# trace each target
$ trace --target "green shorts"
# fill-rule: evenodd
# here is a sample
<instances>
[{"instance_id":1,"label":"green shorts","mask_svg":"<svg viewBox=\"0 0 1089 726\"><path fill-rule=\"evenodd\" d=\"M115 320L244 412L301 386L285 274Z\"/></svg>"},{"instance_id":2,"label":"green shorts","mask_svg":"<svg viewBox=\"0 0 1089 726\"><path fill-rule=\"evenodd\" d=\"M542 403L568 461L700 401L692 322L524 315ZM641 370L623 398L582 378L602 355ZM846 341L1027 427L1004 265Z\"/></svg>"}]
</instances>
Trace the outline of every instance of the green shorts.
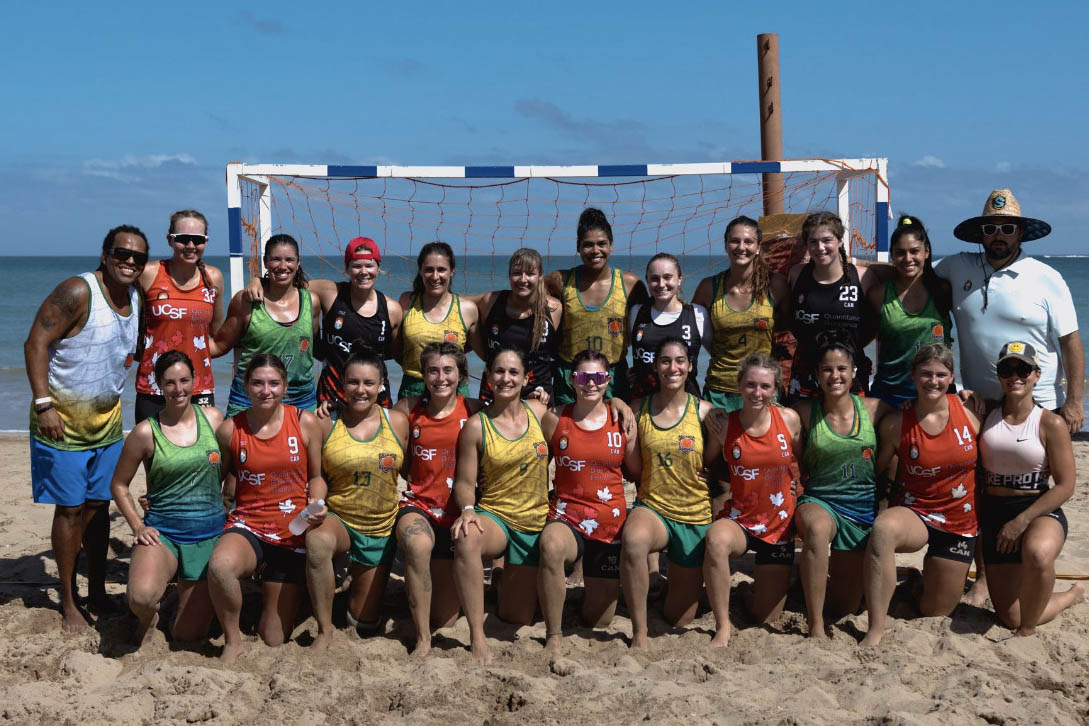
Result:
<instances>
[{"instance_id":1,"label":"green shorts","mask_svg":"<svg viewBox=\"0 0 1089 726\"><path fill-rule=\"evenodd\" d=\"M423 395L426 390L426 385L423 379L416 378L408 376L403 376L401 382L398 392L397 399L400 400L407 397L418 397ZM457 394L468 397L470 393L467 381L462 381L459 385Z\"/></svg>"},{"instance_id":2,"label":"green shorts","mask_svg":"<svg viewBox=\"0 0 1089 726\"><path fill-rule=\"evenodd\" d=\"M633 507L641 507L650 511L660 519L666 528L668 537L667 546L667 557L668 561L680 567L694 568L702 566L704 558L705 544L705 536L711 524L694 524L678 522L662 515L653 508L637 499Z\"/></svg>"},{"instance_id":3,"label":"green shorts","mask_svg":"<svg viewBox=\"0 0 1089 726\"><path fill-rule=\"evenodd\" d=\"M575 402L576 395L570 379L572 368L569 363L558 361L555 365L553 378L554 402L561 405ZM609 367L611 377L605 393L605 398L620 398L625 401L629 398L628 365L625 359Z\"/></svg>"},{"instance_id":4,"label":"green shorts","mask_svg":"<svg viewBox=\"0 0 1089 726\"><path fill-rule=\"evenodd\" d=\"M743 407L743 401L742 396L738 393L716 389L706 386L703 395L704 400L711 402L716 407L724 410L728 413L739 410Z\"/></svg>"},{"instance_id":5,"label":"green shorts","mask_svg":"<svg viewBox=\"0 0 1089 726\"><path fill-rule=\"evenodd\" d=\"M172 553L178 562L177 577L178 581L198 581L206 579L207 567L212 551L220 535L216 535L191 544L178 544L160 533L159 538L160 543Z\"/></svg>"},{"instance_id":6,"label":"green shorts","mask_svg":"<svg viewBox=\"0 0 1089 726\"><path fill-rule=\"evenodd\" d=\"M868 538L872 529L872 524L864 524L849 518L834 510L829 504L814 496L802 494L797 503L797 507L807 503L813 503L822 507L832 518L836 527L836 533L831 542L831 550L854 552L860 552L865 550Z\"/></svg>"},{"instance_id":7,"label":"green shorts","mask_svg":"<svg viewBox=\"0 0 1089 726\"><path fill-rule=\"evenodd\" d=\"M474 508L477 514L487 516L499 526L506 536L508 545L505 555L507 564L537 567L539 562L539 553L538 542L541 531L529 533L514 529L497 515L482 509L478 506Z\"/></svg>"},{"instance_id":8,"label":"green shorts","mask_svg":"<svg viewBox=\"0 0 1089 726\"><path fill-rule=\"evenodd\" d=\"M348 535L350 543L349 552L349 560L367 567L376 567L390 564L394 558L396 547L396 541L392 534L382 537L376 537L363 534L352 528L334 513L330 512L331 516L336 517L344 527Z\"/></svg>"}]
</instances>

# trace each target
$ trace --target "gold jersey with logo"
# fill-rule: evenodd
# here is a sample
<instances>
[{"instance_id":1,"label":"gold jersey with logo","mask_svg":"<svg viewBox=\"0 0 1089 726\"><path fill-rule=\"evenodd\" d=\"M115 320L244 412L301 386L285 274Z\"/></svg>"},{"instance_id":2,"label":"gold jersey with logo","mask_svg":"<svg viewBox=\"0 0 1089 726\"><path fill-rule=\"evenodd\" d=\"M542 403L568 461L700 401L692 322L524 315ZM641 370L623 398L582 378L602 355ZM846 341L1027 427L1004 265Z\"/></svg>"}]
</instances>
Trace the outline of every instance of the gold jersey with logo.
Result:
<instances>
[{"instance_id":1,"label":"gold jersey with logo","mask_svg":"<svg viewBox=\"0 0 1089 726\"><path fill-rule=\"evenodd\" d=\"M627 294L625 290L623 271L613 267L609 292L602 304L591 308L583 303L577 283L578 267L568 271L562 292L563 318L559 358L568 363L580 352L587 349L603 352L612 366L623 360L626 347L626 330Z\"/></svg>"},{"instance_id":2,"label":"gold jersey with logo","mask_svg":"<svg viewBox=\"0 0 1089 726\"><path fill-rule=\"evenodd\" d=\"M328 487L326 498L327 507L342 520L345 525L362 534L372 537L384 537L389 535L394 527L399 500L398 475L403 459L403 446L390 424L387 411L377 406L381 416L378 429L372 437L366 440L355 439L342 420L338 420L323 444L322 453L322 471Z\"/></svg>"},{"instance_id":3,"label":"gold jersey with logo","mask_svg":"<svg viewBox=\"0 0 1089 726\"><path fill-rule=\"evenodd\" d=\"M464 322L461 310L460 298L457 294L451 293L451 302L444 318L439 322L432 322L425 317L419 295L413 297L411 306L404 316L401 329L403 344L402 367L404 376L416 379L423 379L420 357L423 350L429 343L446 341L457 345L464 351L468 345L468 329Z\"/></svg>"},{"instance_id":4,"label":"gold jersey with logo","mask_svg":"<svg viewBox=\"0 0 1089 726\"><path fill-rule=\"evenodd\" d=\"M770 298L766 295L760 302L754 299L745 310L737 311L730 307L726 295L728 270L715 276L712 302L709 313L713 335L712 352L705 384L712 389L734 393L738 392L737 370L740 362L749 355L759 352L770 353L772 349L774 316L774 307Z\"/></svg>"},{"instance_id":5,"label":"gold jersey with logo","mask_svg":"<svg viewBox=\"0 0 1089 726\"><path fill-rule=\"evenodd\" d=\"M545 527L548 510L548 466L549 448L536 416L528 406L523 403L528 417L527 429L519 438L511 440L498 431L485 410L480 415L483 436L480 466L486 484L478 504L480 508L497 516L514 529L523 532L539 532Z\"/></svg>"},{"instance_id":6,"label":"gold jersey with logo","mask_svg":"<svg viewBox=\"0 0 1089 726\"><path fill-rule=\"evenodd\" d=\"M653 420L650 409L651 397L643 398L638 415L638 427L642 466L642 473L636 497L666 518L689 524L709 524L711 520L711 504L707 485L697 477L703 466L703 437L699 412L699 399L689 393L684 413L675 424L666 428L659 427Z\"/></svg>"}]
</instances>

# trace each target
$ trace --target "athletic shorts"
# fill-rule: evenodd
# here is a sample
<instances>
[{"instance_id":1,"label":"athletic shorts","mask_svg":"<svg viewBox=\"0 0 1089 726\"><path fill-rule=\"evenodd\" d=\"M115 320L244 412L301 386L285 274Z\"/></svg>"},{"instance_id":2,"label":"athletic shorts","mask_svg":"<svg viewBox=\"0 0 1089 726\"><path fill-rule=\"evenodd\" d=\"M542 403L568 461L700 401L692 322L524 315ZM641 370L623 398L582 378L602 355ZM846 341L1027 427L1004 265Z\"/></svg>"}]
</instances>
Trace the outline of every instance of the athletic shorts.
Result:
<instances>
[{"instance_id":1,"label":"athletic shorts","mask_svg":"<svg viewBox=\"0 0 1089 726\"><path fill-rule=\"evenodd\" d=\"M123 447L122 440L97 448L84 450L70 450L58 449L31 437L30 446L32 489L34 502L70 507L83 505L87 501L102 501L109 502L112 498L110 484Z\"/></svg>"},{"instance_id":2,"label":"athletic shorts","mask_svg":"<svg viewBox=\"0 0 1089 726\"><path fill-rule=\"evenodd\" d=\"M398 401L407 397L418 397L423 395L426 391L426 385L423 379L411 377L406 375L402 377L401 383L398 392ZM467 380L459 383L457 393L465 397L469 397L470 391Z\"/></svg>"},{"instance_id":3,"label":"athletic shorts","mask_svg":"<svg viewBox=\"0 0 1089 726\"><path fill-rule=\"evenodd\" d=\"M703 524L694 524L678 522L664 516L648 505L636 499L633 507L642 507L653 513L661 520L667 531L668 538L666 551L668 561L680 567L701 567L704 559L705 537L711 523Z\"/></svg>"},{"instance_id":4,"label":"athletic shorts","mask_svg":"<svg viewBox=\"0 0 1089 726\"><path fill-rule=\"evenodd\" d=\"M928 533L928 548L924 559L935 557L965 563L971 562L973 558L977 537L963 536L936 529L927 524L922 514L912 509L912 510L926 526Z\"/></svg>"},{"instance_id":5,"label":"athletic shorts","mask_svg":"<svg viewBox=\"0 0 1089 726\"><path fill-rule=\"evenodd\" d=\"M233 533L243 536L254 550L259 568L264 564L261 580L265 582L273 582L305 586L306 557L304 552L298 552L289 548L277 546L263 540L245 528L234 526L224 530L224 534Z\"/></svg>"},{"instance_id":6,"label":"athletic shorts","mask_svg":"<svg viewBox=\"0 0 1089 726\"><path fill-rule=\"evenodd\" d=\"M754 552L754 565L792 565L795 558L795 549L793 541L770 543L761 540L742 528L745 532L747 551Z\"/></svg>"},{"instance_id":7,"label":"athletic shorts","mask_svg":"<svg viewBox=\"0 0 1089 726\"><path fill-rule=\"evenodd\" d=\"M563 405L574 403L576 395L570 381L572 370L571 364L564 362L556 362L554 370L553 380L554 396L554 405ZM627 375L628 365L626 359L608 367L611 377L605 393L605 398L619 398L626 401L630 398Z\"/></svg>"},{"instance_id":8,"label":"athletic shorts","mask_svg":"<svg viewBox=\"0 0 1089 726\"><path fill-rule=\"evenodd\" d=\"M165 400L163 396L137 392L135 400L134 411L135 423L139 423L162 411L165 407ZM191 403L200 406L214 406L214 394L203 394L191 396Z\"/></svg>"},{"instance_id":9,"label":"athletic shorts","mask_svg":"<svg viewBox=\"0 0 1089 726\"><path fill-rule=\"evenodd\" d=\"M998 496L983 494L980 501L980 546L985 564L998 564L1021 563L1021 547L1013 552L1004 553L997 550L997 537L1003 526L1031 506L1043 494L1014 496ZM1069 528L1066 516L1061 507L1041 516L1053 518L1062 526L1064 541L1068 535Z\"/></svg>"},{"instance_id":10,"label":"athletic shorts","mask_svg":"<svg viewBox=\"0 0 1089 726\"><path fill-rule=\"evenodd\" d=\"M207 566L212 552L220 534L198 542L186 544L178 543L160 532L159 537L159 542L172 553L177 561L177 580L182 581L198 581L206 579Z\"/></svg>"},{"instance_id":11,"label":"athletic shorts","mask_svg":"<svg viewBox=\"0 0 1089 726\"><path fill-rule=\"evenodd\" d=\"M872 524L866 524L845 516L835 510L828 504L815 496L809 495L803 495L797 502L798 507L806 503L812 503L820 506L831 516L836 527L836 533L831 542L831 550L854 552L860 552L865 550L869 536L872 530Z\"/></svg>"},{"instance_id":12,"label":"athletic shorts","mask_svg":"<svg viewBox=\"0 0 1089 726\"><path fill-rule=\"evenodd\" d=\"M333 512L329 512L329 515L334 517L344 526L350 542L349 553L349 559L353 562L368 567L376 567L390 564L393 560L396 550L396 542L392 534L381 537L366 535L354 529Z\"/></svg>"},{"instance_id":13,"label":"athletic shorts","mask_svg":"<svg viewBox=\"0 0 1089 726\"><path fill-rule=\"evenodd\" d=\"M586 537L582 531L565 520L553 519L549 523L556 522L567 526L575 538L577 549L577 559L583 559L583 573L585 577L591 577L618 580L620 575L620 566L621 544L619 539L613 542L605 542Z\"/></svg>"},{"instance_id":14,"label":"athletic shorts","mask_svg":"<svg viewBox=\"0 0 1089 726\"><path fill-rule=\"evenodd\" d=\"M705 386L703 395L703 399L709 401L717 408L723 409L728 413L739 410L743 407L743 398L739 393L716 389L714 389L709 386Z\"/></svg>"},{"instance_id":15,"label":"athletic shorts","mask_svg":"<svg viewBox=\"0 0 1089 726\"><path fill-rule=\"evenodd\" d=\"M516 530L504 521L497 515L482 509L478 505L475 510L478 515L486 516L497 523L507 538L507 546L505 557L507 564L537 567L539 563L539 552L538 543L540 531L530 533Z\"/></svg>"},{"instance_id":16,"label":"athletic shorts","mask_svg":"<svg viewBox=\"0 0 1089 726\"><path fill-rule=\"evenodd\" d=\"M419 514L428 524L431 528L434 542L431 554L431 559L448 560L454 560L454 547L450 527L443 527L438 524L420 508L412 505L400 506L397 515L397 522L403 516L410 513Z\"/></svg>"}]
</instances>

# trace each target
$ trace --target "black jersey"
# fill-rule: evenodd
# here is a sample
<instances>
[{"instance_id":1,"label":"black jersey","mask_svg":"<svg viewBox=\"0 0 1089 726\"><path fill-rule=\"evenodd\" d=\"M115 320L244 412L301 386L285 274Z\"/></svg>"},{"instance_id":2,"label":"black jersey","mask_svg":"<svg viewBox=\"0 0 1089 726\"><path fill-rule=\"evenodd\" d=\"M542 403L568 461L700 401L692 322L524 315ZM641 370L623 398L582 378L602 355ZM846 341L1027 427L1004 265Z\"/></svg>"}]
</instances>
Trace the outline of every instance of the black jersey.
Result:
<instances>
[{"instance_id":1,"label":"black jersey","mask_svg":"<svg viewBox=\"0 0 1089 726\"><path fill-rule=\"evenodd\" d=\"M693 306L684 303L680 314L673 322L661 325L652 320L652 303L648 302L640 305L631 330L633 364L630 375L632 399L643 397L658 391L659 383L653 367L654 358L659 345L667 337L676 337L685 341L691 368L685 384L686 391L699 398L701 394L697 381L698 358L702 342Z\"/></svg>"},{"instance_id":2,"label":"black jersey","mask_svg":"<svg viewBox=\"0 0 1089 726\"><path fill-rule=\"evenodd\" d=\"M803 269L792 289L793 311L792 331L797 341L789 392L790 397L810 398L816 396L820 388L816 378L818 334L830 332L853 348L857 371L852 392L858 394L867 391L872 364L862 348L872 335L875 317L864 295L858 272L853 264L845 263L842 277L835 282L827 284L817 282L812 276L813 263L809 262Z\"/></svg>"},{"instance_id":3,"label":"black jersey","mask_svg":"<svg viewBox=\"0 0 1089 726\"><path fill-rule=\"evenodd\" d=\"M325 362L319 378L319 400L343 405L344 397L341 376L344 365L351 353L352 345L358 341L368 344L384 359L393 359L393 337L386 296L377 291L377 310L373 316L365 317L359 314L352 305L349 284L344 281L337 284L337 295L329 310L322 319L321 336L318 346L318 357ZM377 403L387 408L392 405L388 382L388 375L383 361L382 370L382 389Z\"/></svg>"},{"instance_id":4,"label":"black jersey","mask_svg":"<svg viewBox=\"0 0 1089 726\"><path fill-rule=\"evenodd\" d=\"M510 292L505 290L497 293L484 324L484 338L489 354L501 346L514 346L526 352L526 362L529 378L522 392L523 399L539 386L552 393L552 367L555 360L558 338L550 317L546 317L537 350L531 352L535 314L522 318L512 318L505 311ZM485 377L481 382L480 399L491 400L490 388Z\"/></svg>"}]
</instances>

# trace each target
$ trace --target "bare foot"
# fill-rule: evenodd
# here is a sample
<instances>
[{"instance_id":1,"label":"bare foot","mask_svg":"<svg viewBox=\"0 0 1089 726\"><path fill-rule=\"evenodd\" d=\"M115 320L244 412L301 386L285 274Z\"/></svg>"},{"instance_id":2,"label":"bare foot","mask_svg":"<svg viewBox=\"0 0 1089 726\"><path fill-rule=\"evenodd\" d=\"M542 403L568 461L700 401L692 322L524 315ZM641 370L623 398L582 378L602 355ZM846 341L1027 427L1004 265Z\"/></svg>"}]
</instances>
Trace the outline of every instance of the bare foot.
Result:
<instances>
[{"instance_id":1,"label":"bare foot","mask_svg":"<svg viewBox=\"0 0 1089 726\"><path fill-rule=\"evenodd\" d=\"M724 648L728 646L731 634L731 626L728 624L727 626L716 631L716 632L710 643L710 647Z\"/></svg>"},{"instance_id":2,"label":"bare foot","mask_svg":"<svg viewBox=\"0 0 1089 726\"><path fill-rule=\"evenodd\" d=\"M1070 604L1072 606L1085 601L1086 597L1085 587L1081 583L1075 584L1067 591L1074 594L1074 598Z\"/></svg>"},{"instance_id":3,"label":"bare foot","mask_svg":"<svg viewBox=\"0 0 1089 726\"><path fill-rule=\"evenodd\" d=\"M220 656L221 662L228 665L233 665L243 653L244 647L242 641L230 643L225 643L223 651Z\"/></svg>"},{"instance_id":4,"label":"bare foot","mask_svg":"<svg viewBox=\"0 0 1089 726\"><path fill-rule=\"evenodd\" d=\"M487 665L491 663L493 659L491 652L485 640L482 638L471 643L471 652L474 660L483 665Z\"/></svg>"},{"instance_id":5,"label":"bare foot","mask_svg":"<svg viewBox=\"0 0 1089 726\"><path fill-rule=\"evenodd\" d=\"M546 636L545 647L546 651L556 655L563 653L566 649L564 639L562 633L554 633Z\"/></svg>"},{"instance_id":6,"label":"bare foot","mask_svg":"<svg viewBox=\"0 0 1089 726\"><path fill-rule=\"evenodd\" d=\"M157 612L153 612L152 617L146 623L140 622L136 630L133 634L132 643L138 646L142 646L150 637L154 633L159 617Z\"/></svg>"},{"instance_id":7,"label":"bare foot","mask_svg":"<svg viewBox=\"0 0 1089 726\"><path fill-rule=\"evenodd\" d=\"M319 631L311 645L310 650L316 653L322 652L328 649L330 642L330 637L328 632L324 632L319 630Z\"/></svg>"},{"instance_id":8,"label":"bare foot","mask_svg":"<svg viewBox=\"0 0 1089 726\"><path fill-rule=\"evenodd\" d=\"M431 643L430 638L419 638L416 643L411 654L414 658L424 658L429 655L431 648Z\"/></svg>"},{"instance_id":9,"label":"bare foot","mask_svg":"<svg viewBox=\"0 0 1089 726\"><path fill-rule=\"evenodd\" d=\"M584 580L582 560L580 557L573 567L571 575L566 578L566 585L576 587L584 585Z\"/></svg>"},{"instance_id":10,"label":"bare foot","mask_svg":"<svg viewBox=\"0 0 1089 726\"><path fill-rule=\"evenodd\" d=\"M73 634L78 633L90 626L90 622L77 607L73 606L62 610L62 632L69 634Z\"/></svg>"},{"instance_id":11,"label":"bare foot","mask_svg":"<svg viewBox=\"0 0 1089 726\"><path fill-rule=\"evenodd\" d=\"M986 579L977 577L968 591L961 597L961 602L972 606L981 608L985 606L989 596L989 591Z\"/></svg>"},{"instance_id":12,"label":"bare foot","mask_svg":"<svg viewBox=\"0 0 1089 726\"><path fill-rule=\"evenodd\" d=\"M865 648L872 648L878 646L884 634L884 630L877 630L871 629L866 635L860 643L860 647Z\"/></svg>"},{"instance_id":13,"label":"bare foot","mask_svg":"<svg viewBox=\"0 0 1089 726\"><path fill-rule=\"evenodd\" d=\"M808 626L808 638L818 640L827 639L828 633L822 619L814 621L809 621Z\"/></svg>"},{"instance_id":14,"label":"bare foot","mask_svg":"<svg viewBox=\"0 0 1089 726\"><path fill-rule=\"evenodd\" d=\"M638 649L646 651L648 650L648 640L646 632L639 634L633 633L629 648L634 649Z\"/></svg>"}]
</instances>

